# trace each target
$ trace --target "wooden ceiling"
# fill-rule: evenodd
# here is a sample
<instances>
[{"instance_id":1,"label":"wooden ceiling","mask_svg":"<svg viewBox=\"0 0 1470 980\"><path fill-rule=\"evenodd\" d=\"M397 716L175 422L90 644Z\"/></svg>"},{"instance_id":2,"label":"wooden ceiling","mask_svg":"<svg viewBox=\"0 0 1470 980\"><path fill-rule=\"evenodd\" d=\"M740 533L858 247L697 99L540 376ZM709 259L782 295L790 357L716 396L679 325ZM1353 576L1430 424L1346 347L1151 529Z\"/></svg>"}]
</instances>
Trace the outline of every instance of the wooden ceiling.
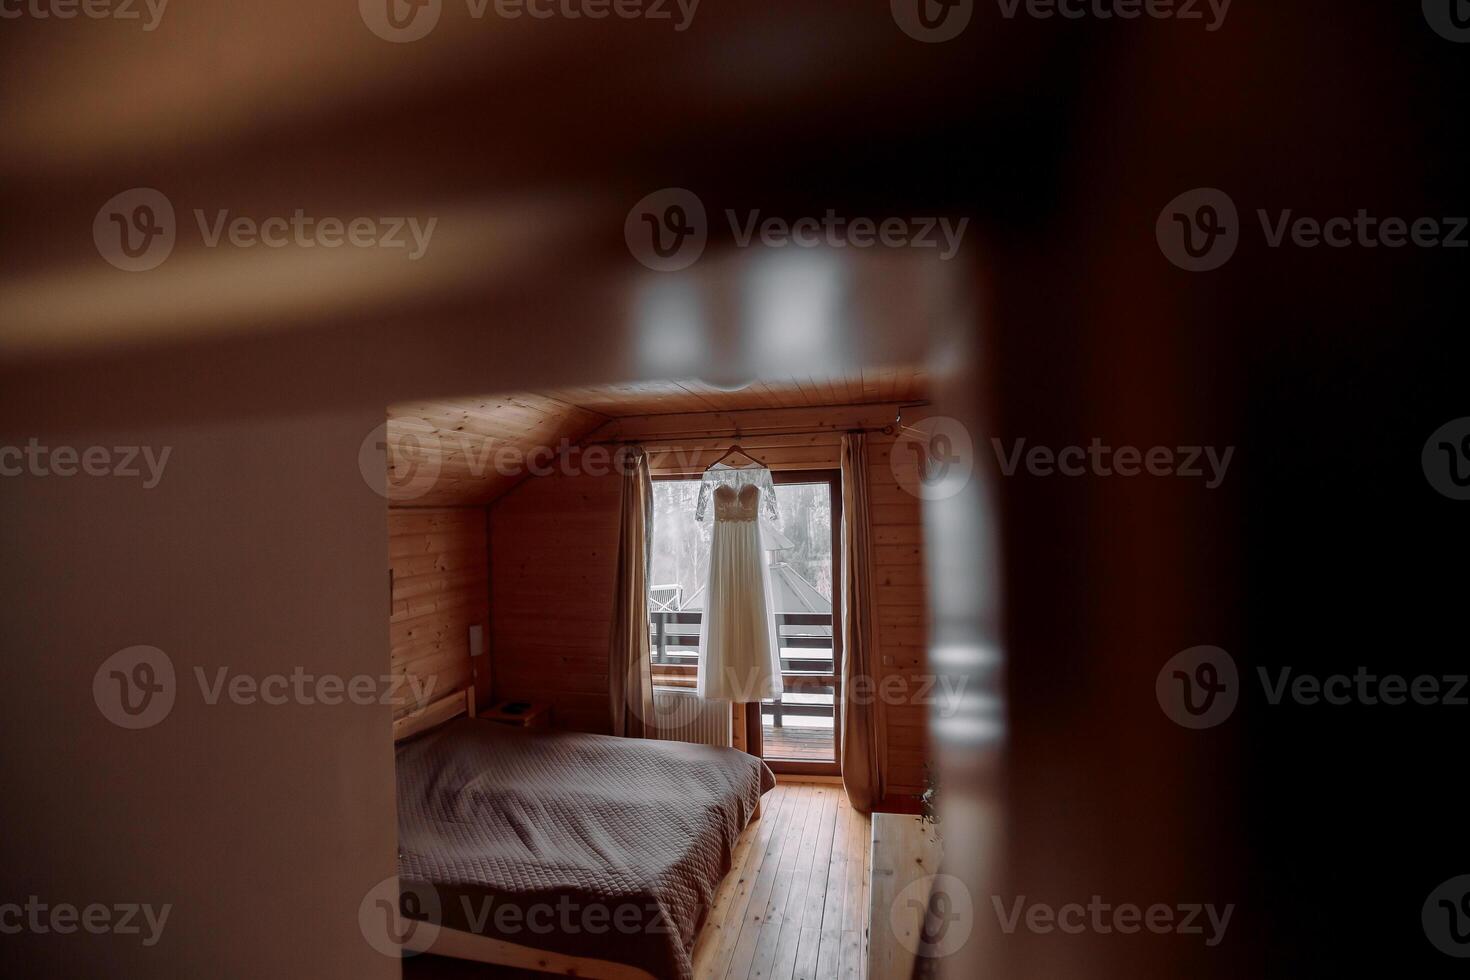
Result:
<instances>
[{"instance_id":1,"label":"wooden ceiling","mask_svg":"<svg viewBox=\"0 0 1470 980\"><path fill-rule=\"evenodd\" d=\"M523 393L395 404L389 408L387 424L388 495L390 506L484 506L530 475L526 456L539 448L538 467L563 442L578 444L617 417L889 403L922 403L928 396L927 378L920 368L885 368L834 374L766 378L734 389L698 380L669 381L558 389L541 393Z\"/></svg>"},{"instance_id":2,"label":"wooden ceiling","mask_svg":"<svg viewBox=\"0 0 1470 980\"><path fill-rule=\"evenodd\" d=\"M680 413L916 401L927 396L927 383L920 369L891 368L832 375L817 375L753 381L748 385L734 389L699 380L669 381L554 390L547 393L557 399L609 417Z\"/></svg>"}]
</instances>

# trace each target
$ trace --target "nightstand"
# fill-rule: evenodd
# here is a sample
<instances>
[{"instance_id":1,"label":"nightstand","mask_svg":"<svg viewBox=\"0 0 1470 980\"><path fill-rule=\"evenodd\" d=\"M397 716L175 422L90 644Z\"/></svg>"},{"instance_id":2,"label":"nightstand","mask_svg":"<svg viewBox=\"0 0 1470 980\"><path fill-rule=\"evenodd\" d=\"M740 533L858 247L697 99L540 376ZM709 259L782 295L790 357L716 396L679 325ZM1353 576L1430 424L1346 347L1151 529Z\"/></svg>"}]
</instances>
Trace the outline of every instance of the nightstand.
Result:
<instances>
[{"instance_id":1,"label":"nightstand","mask_svg":"<svg viewBox=\"0 0 1470 980\"><path fill-rule=\"evenodd\" d=\"M534 728L549 728L551 719L551 709L547 705L521 700L496 701L483 711L477 711L476 716L496 723L515 727ZM510 710L519 706L522 710Z\"/></svg>"}]
</instances>

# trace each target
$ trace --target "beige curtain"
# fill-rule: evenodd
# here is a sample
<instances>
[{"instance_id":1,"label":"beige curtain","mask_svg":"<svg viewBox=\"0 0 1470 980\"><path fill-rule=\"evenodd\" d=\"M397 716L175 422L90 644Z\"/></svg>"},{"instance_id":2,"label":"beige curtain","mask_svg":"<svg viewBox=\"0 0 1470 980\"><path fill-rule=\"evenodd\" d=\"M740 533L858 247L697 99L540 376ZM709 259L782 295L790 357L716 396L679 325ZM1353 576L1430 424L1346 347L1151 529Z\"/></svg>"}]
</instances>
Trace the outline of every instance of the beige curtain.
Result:
<instances>
[{"instance_id":1,"label":"beige curtain","mask_svg":"<svg viewBox=\"0 0 1470 980\"><path fill-rule=\"evenodd\" d=\"M626 450L622 476L619 545L610 649L610 701L613 735L638 738L653 736L648 722L653 718L652 686L650 674L650 631L648 615L648 580L651 556L652 489L647 456L641 448Z\"/></svg>"},{"instance_id":2,"label":"beige curtain","mask_svg":"<svg viewBox=\"0 0 1470 980\"><path fill-rule=\"evenodd\" d=\"M866 437L861 432L843 435L841 465L843 502L841 571L843 659L842 746L842 779L852 807L867 814L886 794L885 726L880 702L875 696L879 651L874 617L876 610L872 565L869 476ZM855 703L852 694L855 690L863 694Z\"/></svg>"}]
</instances>

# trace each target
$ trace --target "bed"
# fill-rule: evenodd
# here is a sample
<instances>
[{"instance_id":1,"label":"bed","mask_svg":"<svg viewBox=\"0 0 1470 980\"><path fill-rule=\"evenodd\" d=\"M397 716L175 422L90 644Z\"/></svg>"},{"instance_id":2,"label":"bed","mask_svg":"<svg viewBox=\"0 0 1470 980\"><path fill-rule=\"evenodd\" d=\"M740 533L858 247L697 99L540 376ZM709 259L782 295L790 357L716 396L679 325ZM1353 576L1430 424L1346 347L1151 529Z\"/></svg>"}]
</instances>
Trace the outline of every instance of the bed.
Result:
<instances>
[{"instance_id":1,"label":"bed","mask_svg":"<svg viewBox=\"0 0 1470 980\"><path fill-rule=\"evenodd\" d=\"M399 879L405 915L428 925L408 936L407 949L586 977L623 978L690 978L695 938L721 881L729 871L735 842L776 780L762 760L734 749L684 743L512 728L473 718L472 693L437 702L412 727L400 732L396 751L399 825Z\"/></svg>"}]
</instances>

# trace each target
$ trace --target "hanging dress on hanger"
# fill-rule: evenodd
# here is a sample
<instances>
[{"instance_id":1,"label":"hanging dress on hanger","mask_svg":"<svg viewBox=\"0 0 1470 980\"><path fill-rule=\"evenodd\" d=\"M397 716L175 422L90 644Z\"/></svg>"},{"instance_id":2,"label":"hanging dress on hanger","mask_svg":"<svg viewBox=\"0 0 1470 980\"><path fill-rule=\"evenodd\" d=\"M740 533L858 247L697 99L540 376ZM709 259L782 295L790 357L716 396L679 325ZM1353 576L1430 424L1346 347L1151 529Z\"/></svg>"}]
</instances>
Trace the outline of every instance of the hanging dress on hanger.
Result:
<instances>
[{"instance_id":1,"label":"hanging dress on hanger","mask_svg":"<svg viewBox=\"0 0 1470 980\"><path fill-rule=\"evenodd\" d=\"M768 560L762 525L772 530L780 523L770 471L762 465L736 466L719 463L705 471L697 502L696 520L711 525L711 543L700 634L697 692L707 699L747 702L779 697L783 689Z\"/></svg>"}]
</instances>

